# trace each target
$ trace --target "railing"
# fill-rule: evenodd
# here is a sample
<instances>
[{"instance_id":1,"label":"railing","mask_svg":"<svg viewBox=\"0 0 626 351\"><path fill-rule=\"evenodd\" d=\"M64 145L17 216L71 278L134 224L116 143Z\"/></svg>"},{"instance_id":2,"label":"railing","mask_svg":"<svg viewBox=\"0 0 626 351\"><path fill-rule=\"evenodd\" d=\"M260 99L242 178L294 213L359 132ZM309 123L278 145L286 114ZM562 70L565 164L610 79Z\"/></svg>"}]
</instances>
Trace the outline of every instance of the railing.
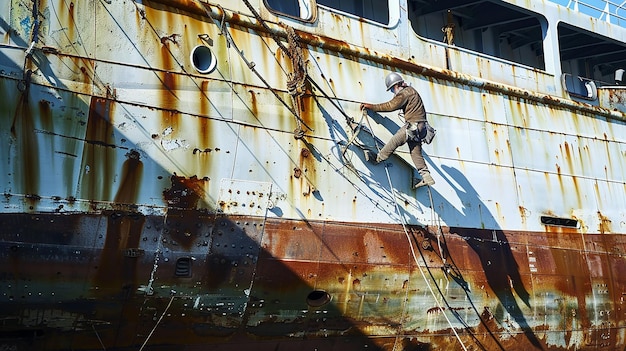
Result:
<instances>
[{"instance_id":1,"label":"railing","mask_svg":"<svg viewBox=\"0 0 626 351\"><path fill-rule=\"evenodd\" d=\"M626 27L626 0L620 0L622 3L618 3L608 0L551 0L554 2L580 12L587 14L591 16L619 26Z\"/></svg>"}]
</instances>

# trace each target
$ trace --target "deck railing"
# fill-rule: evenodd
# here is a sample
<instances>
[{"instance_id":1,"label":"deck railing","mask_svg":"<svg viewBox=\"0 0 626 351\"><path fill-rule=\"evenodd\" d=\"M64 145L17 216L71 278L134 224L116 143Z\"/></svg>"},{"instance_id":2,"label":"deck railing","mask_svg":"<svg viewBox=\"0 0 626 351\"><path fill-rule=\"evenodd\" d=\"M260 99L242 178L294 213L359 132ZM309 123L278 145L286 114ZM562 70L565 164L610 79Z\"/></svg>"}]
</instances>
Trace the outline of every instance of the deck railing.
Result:
<instances>
[{"instance_id":1,"label":"deck railing","mask_svg":"<svg viewBox=\"0 0 626 351\"><path fill-rule=\"evenodd\" d=\"M579 11L604 21L624 27L626 27L626 0L619 0L619 3L608 0L551 0L554 2L567 7L576 11Z\"/></svg>"}]
</instances>

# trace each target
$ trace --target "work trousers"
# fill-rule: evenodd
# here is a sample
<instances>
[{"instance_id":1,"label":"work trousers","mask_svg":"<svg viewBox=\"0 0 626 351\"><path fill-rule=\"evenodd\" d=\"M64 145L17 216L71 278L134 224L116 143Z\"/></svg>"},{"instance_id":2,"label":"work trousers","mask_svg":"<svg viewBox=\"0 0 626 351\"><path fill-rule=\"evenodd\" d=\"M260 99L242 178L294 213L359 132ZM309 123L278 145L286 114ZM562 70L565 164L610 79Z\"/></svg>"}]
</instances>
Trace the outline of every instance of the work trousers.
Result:
<instances>
[{"instance_id":1,"label":"work trousers","mask_svg":"<svg viewBox=\"0 0 626 351\"><path fill-rule=\"evenodd\" d=\"M379 153L376 160L380 162L385 160L399 147L406 143L408 144L411 157L415 166L418 171L427 171L428 169L423 156L421 142L410 139L407 138L407 124L405 124L392 136Z\"/></svg>"}]
</instances>

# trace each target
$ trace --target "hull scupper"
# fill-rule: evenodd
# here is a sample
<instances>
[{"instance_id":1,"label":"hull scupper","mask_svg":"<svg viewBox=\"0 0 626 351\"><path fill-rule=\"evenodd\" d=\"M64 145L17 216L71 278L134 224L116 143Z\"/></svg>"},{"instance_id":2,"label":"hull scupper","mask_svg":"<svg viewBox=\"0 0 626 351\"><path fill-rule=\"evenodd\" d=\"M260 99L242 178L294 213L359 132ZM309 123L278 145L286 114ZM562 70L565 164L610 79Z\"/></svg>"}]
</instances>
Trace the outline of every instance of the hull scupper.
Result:
<instances>
[{"instance_id":1,"label":"hull scupper","mask_svg":"<svg viewBox=\"0 0 626 351\"><path fill-rule=\"evenodd\" d=\"M157 1L68 1L12 0L0 3L0 187L0 349L13 350L535 350L617 350L626 349L626 315L622 307L626 286L626 97L621 75L626 64L625 8L611 2L562 4L546 1L363 1L358 4L323 0ZM421 96L437 137L422 148L435 185L416 189L411 186L419 176L405 145L378 166L367 161L365 151L377 152L405 122L397 113L361 112L360 103L388 101L384 80L389 72L399 73Z\"/></svg>"}]
</instances>

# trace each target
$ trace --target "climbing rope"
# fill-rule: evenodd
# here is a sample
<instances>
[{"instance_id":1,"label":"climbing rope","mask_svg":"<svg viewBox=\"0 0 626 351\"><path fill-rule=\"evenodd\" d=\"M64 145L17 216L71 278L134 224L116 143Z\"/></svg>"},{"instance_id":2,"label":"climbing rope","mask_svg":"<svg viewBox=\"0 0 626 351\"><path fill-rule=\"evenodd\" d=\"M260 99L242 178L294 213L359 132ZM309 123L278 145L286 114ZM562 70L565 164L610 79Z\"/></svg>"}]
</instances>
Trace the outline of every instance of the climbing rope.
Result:
<instances>
[{"instance_id":1,"label":"climbing rope","mask_svg":"<svg viewBox=\"0 0 626 351\"><path fill-rule=\"evenodd\" d=\"M175 297L176 296L171 296L171 297L168 304L163 312L155 325L149 334L140 348L139 351L142 351L153 334L158 326L161 322L169 309Z\"/></svg>"},{"instance_id":2,"label":"climbing rope","mask_svg":"<svg viewBox=\"0 0 626 351\"><path fill-rule=\"evenodd\" d=\"M296 120L298 123L297 128L294 132L298 139L302 138L304 133L301 127L301 119L300 112L304 110L304 106L302 104L302 99L307 89L306 82L307 72L306 65L299 42L299 38L292 27L286 25L287 37L289 46L288 49L288 55L292 61L292 66L293 72L288 74L287 88L292 98L296 113L299 113Z\"/></svg>"},{"instance_id":3,"label":"climbing rope","mask_svg":"<svg viewBox=\"0 0 626 351\"><path fill-rule=\"evenodd\" d=\"M305 125L298 112L302 110L301 98L306 90L307 81L316 87L344 116L351 129L354 122L332 98L328 96L325 92L306 72L306 64L303 58L298 36L291 27L285 26L287 34L288 48L283 45L280 38L270 29L258 13L247 0L243 0L260 24L274 40L280 49L292 60L293 72L288 74L287 89L293 99L295 109L291 108L270 86L254 67L254 63L249 61L238 48L232 37L223 22L219 25L216 19L211 16L206 6L212 6L208 4L203 4L208 17L212 19L221 32L246 64L295 117L300 131L296 128L296 138L301 132L300 125L303 124L309 129L313 131L313 129ZM421 266L414 248L405 219L401 214L397 201L394 201L395 208L401 219L401 223L406 237L409 242L412 256L425 282L439 309L444 312L443 307ZM353 129L353 133L342 153L343 156L346 150L355 140L361 127L361 122ZM447 315L442 313L463 349L467 349ZM385 166L386 175L392 191L395 192L388 168ZM434 208L431 192L429 188L429 194L431 202L431 208ZM443 293L439 290L442 300L446 301ZM369 127L374 134L368 119L366 119ZM217 5L220 10L224 14L224 9ZM377 143L376 148L380 153L380 148ZM460 321L467 327L466 322ZM363 117L367 116L365 110ZM430 275L434 282L434 277Z\"/></svg>"},{"instance_id":4,"label":"climbing rope","mask_svg":"<svg viewBox=\"0 0 626 351\"><path fill-rule=\"evenodd\" d=\"M345 154L348 150L349 146L353 144L362 128L362 122L368 113L364 109L361 118L361 119L354 127L354 121L349 122L348 126L349 126L352 133L351 137L349 138L347 142L343 147L342 154L342 158L346 159L345 158Z\"/></svg>"},{"instance_id":5,"label":"climbing rope","mask_svg":"<svg viewBox=\"0 0 626 351\"><path fill-rule=\"evenodd\" d=\"M303 136L302 125L311 131L315 130L309 126L301 119L299 112L287 104L284 100L259 72L255 69L255 63L247 59L242 50L239 49L227 28L227 26L223 23L218 22L217 19L212 16L207 6L214 6L207 3L202 3L204 9L206 14L214 23L219 29L221 34L225 37L230 46L231 44L237 53L247 66L261 81L265 86L283 105L286 108L290 111L295 118L298 125L298 128L294 131L296 138L300 138ZM220 5L216 5L223 14L225 11ZM284 48L285 52L289 52L281 43L278 47Z\"/></svg>"},{"instance_id":6,"label":"climbing rope","mask_svg":"<svg viewBox=\"0 0 626 351\"><path fill-rule=\"evenodd\" d=\"M434 210L431 218L433 223L437 222L437 241L439 250L439 254L443 264L443 269L446 276L453 275L453 279L462 287L469 302L481 323L485 328L500 350L505 350L501 343L491 331L476 307L469 293L470 292L469 287L462 276L462 274L447 250L448 246L445 235L443 233L439 217L436 220ZM430 200L431 208L434 208L434 204L430 187L427 188ZM471 333L472 337L481 348L481 349L486 350L486 349L478 339ZM469 326L463 320L462 322L469 331ZM449 256L450 263L447 262ZM453 310L452 313L457 314ZM423 256L422 252L419 253ZM440 239L442 239L443 245Z\"/></svg>"},{"instance_id":7,"label":"climbing rope","mask_svg":"<svg viewBox=\"0 0 626 351\"><path fill-rule=\"evenodd\" d=\"M280 49L289 57L292 62L292 66L293 72L288 74L287 89L291 96L294 107L292 112L296 118L297 127L294 131L294 135L297 140L303 138L304 134L302 127L304 123L299 112L303 111L302 98L306 91L306 79L307 75L306 68L306 63L302 54L302 49L299 44L299 38L292 27L283 24L287 33L287 38L289 46L285 47L281 40L269 27L265 21L251 4L248 0L242 0L252 13L255 18L263 28L274 40ZM313 131L313 129L307 126L309 130ZM258 76L259 74L255 71Z\"/></svg>"},{"instance_id":8,"label":"climbing rope","mask_svg":"<svg viewBox=\"0 0 626 351\"><path fill-rule=\"evenodd\" d=\"M420 271L420 273L436 303L438 308L443 312L443 306L439 300L424 271L420 265L417 255L414 248L407 224L399 209L398 203L394 201L394 205L400 218L404 233L409 243L412 256ZM445 297L443 292L437 283L435 278L428 266L426 258L420 248L419 253L439 295L445 304L451 312L469 333L470 337L474 340L480 349L487 350L471 331L471 328L459 314L452 309ZM438 232L437 241L446 277L451 274L450 270L454 270L454 274L459 278L461 275L456 266L448 264L446 256L447 246L440 222L436 219L434 210L431 217L432 223L437 223ZM447 315L443 313L445 318L463 349L467 350ZM385 165L386 174L392 193L396 194L387 165ZM430 187L427 187L431 209L434 209L434 201ZM478 311L472 303L473 308L482 324L486 326ZM462 285L467 297L471 303L471 298L469 295L467 286L460 283ZM502 346L492 333L488 332L492 337L498 346L503 350ZM370 123L365 111L366 120L369 129L373 131ZM379 153L380 151L378 144L375 145ZM443 245L439 239L443 237Z\"/></svg>"},{"instance_id":9,"label":"climbing rope","mask_svg":"<svg viewBox=\"0 0 626 351\"><path fill-rule=\"evenodd\" d=\"M424 271L419 263L418 257L415 252L414 246L408 231L407 224L401 213L398 203L394 201L395 208L400 218L404 233L409 243L410 250L415 263L419 270L421 275L438 307L442 313L464 351L468 351L466 347L447 315L443 312L444 309L441 303L438 299ZM391 192L395 194L395 189L387 166L385 163L384 168L390 186ZM369 118L365 117L368 124L368 128L374 133L369 121ZM377 151L380 152L380 147L376 144ZM367 115L366 109L363 114ZM443 295L440 291L440 294L443 299Z\"/></svg>"},{"instance_id":10,"label":"climbing rope","mask_svg":"<svg viewBox=\"0 0 626 351\"><path fill-rule=\"evenodd\" d=\"M282 50L289 55L290 50L285 47L282 43L281 39L271 30L264 19L260 15L248 0L243 0L244 3L248 8L251 12L255 18L263 28L274 40L281 49Z\"/></svg>"},{"instance_id":11,"label":"climbing rope","mask_svg":"<svg viewBox=\"0 0 626 351\"><path fill-rule=\"evenodd\" d=\"M301 98L306 90L307 82L317 88L328 101L340 111L350 126L351 119L347 114L310 76L307 71L300 44L299 37L293 28L281 23L287 33L288 47L284 45L281 39L268 25L248 0L243 0L244 3L261 26L271 37L280 49L292 60L293 72L288 74L288 78L287 87L290 94L294 99L294 103L295 109L293 109L284 102L254 68L254 63L248 61L240 50L236 50L245 62L272 92L290 111L295 116L298 123L298 128L293 132L299 140L303 135L303 132L300 127L303 123L299 113L302 109L301 102ZM232 45L236 47L235 43L225 27L223 17L221 24L217 25L217 20L210 15L207 6L213 6L207 3L203 3L204 9L208 17L211 18ZM224 9L219 5L214 5L224 14ZM304 124L309 130L314 131L312 128Z\"/></svg>"}]
</instances>

